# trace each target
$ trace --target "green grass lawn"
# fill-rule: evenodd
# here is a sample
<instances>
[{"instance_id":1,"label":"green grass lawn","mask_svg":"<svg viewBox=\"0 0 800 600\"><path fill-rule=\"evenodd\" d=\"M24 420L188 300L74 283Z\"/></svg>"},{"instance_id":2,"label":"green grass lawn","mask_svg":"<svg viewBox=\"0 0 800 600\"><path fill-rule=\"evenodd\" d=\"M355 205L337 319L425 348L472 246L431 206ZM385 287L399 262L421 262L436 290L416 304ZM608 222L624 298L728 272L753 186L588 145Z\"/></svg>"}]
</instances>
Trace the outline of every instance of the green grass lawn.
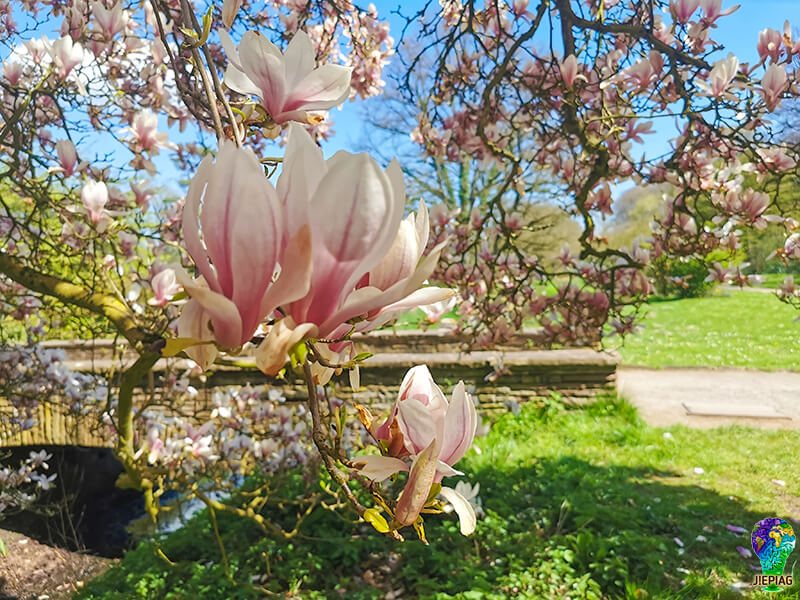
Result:
<instances>
[{"instance_id":1,"label":"green grass lawn","mask_svg":"<svg viewBox=\"0 0 800 600\"><path fill-rule=\"evenodd\" d=\"M701 298L650 302L645 308L646 317L642 321L642 329L626 339L621 350L624 363L652 367L675 366L731 366L775 370L783 369L800 370L800 323L792 322L800 313L777 299L774 295L754 292L715 290L709 297Z\"/></svg>"},{"instance_id":2,"label":"green grass lawn","mask_svg":"<svg viewBox=\"0 0 800 600\"><path fill-rule=\"evenodd\" d=\"M768 516L800 517L800 473L796 468L796 454L786 450L800 445L800 432L761 431L738 427L710 430L647 427L629 405L609 398L586 408L564 410L552 403L545 408L526 405L519 416L504 415L459 465L470 481L480 483L480 495L486 514L471 538L460 536L453 515L429 516L425 524L430 547L412 539L400 544L383 537L366 525L349 522L347 512L315 511L294 540L278 542L266 538L245 521L221 517L220 525L238 585L226 580L205 514L163 541L163 550L177 565L171 566L156 556L151 545L144 543L75 597L80 600L224 600L261 598L247 582L258 580L279 597L381 599L390 590L402 590L397 598L446 599L614 600L675 599L731 600L742 597L729 586L752 580L757 559L741 557L736 546L749 547L749 536L729 531L727 524L750 530L756 521ZM784 600L799 600L800 584L778 596ZM760 592L747 592L745 597L759 600L771 597ZM773 478L785 480L785 487L770 482Z\"/></svg>"}]
</instances>

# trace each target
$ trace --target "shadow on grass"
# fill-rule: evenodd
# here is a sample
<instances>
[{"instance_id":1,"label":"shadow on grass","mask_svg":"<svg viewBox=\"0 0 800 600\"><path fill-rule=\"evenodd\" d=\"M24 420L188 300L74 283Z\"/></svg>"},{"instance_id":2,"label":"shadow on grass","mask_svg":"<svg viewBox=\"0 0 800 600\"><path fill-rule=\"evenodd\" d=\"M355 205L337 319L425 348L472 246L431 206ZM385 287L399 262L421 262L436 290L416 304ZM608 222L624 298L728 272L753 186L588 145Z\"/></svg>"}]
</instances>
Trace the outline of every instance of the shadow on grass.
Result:
<instances>
[{"instance_id":1,"label":"shadow on grass","mask_svg":"<svg viewBox=\"0 0 800 600\"><path fill-rule=\"evenodd\" d=\"M751 580L753 572L735 546L748 546L749 539L737 536L724 527L728 522L748 528L763 516L744 509L741 502L695 485L676 484L676 473L640 468L595 465L570 456L507 469L479 468L468 474L471 481L479 481L486 514L472 538L461 537L452 516L427 518L429 548L414 539L401 544L382 537L368 527L347 522L334 513L320 509L303 525L303 537L286 543L262 538L256 529L242 520L220 519L238 586L226 581L207 518L198 519L163 542L164 552L179 565L170 567L145 544L129 554L119 566L93 582L79 599L149 598L202 598L206 600L262 597L245 582L260 581L273 592L282 593L295 589L301 598L381 598L394 591L404 598L682 598L741 598L721 584L722 580Z\"/></svg>"}]
</instances>

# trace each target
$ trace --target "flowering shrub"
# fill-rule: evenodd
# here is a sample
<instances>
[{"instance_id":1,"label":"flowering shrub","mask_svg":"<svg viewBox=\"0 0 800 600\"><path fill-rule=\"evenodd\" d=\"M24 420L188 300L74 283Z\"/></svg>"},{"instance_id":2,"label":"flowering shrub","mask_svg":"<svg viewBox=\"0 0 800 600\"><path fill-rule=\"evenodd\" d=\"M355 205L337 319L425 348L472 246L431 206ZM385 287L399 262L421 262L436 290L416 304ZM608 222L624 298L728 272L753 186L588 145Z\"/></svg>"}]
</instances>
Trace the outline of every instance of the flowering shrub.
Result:
<instances>
[{"instance_id":1,"label":"flowering shrub","mask_svg":"<svg viewBox=\"0 0 800 600\"><path fill-rule=\"evenodd\" d=\"M410 72L429 64L404 91L420 109L411 136L437 165L465 158L463 179L484 171L492 177L479 202L462 195L457 206L420 204L407 216L404 171L396 160L384 167L368 154L337 153L326 159L315 141L331 134L327 111L349 98L377 95L394 42L372 6L362 10L349 2L226 1L199 14L188 0L1 3L0 30L7 42L0 82L0 186L0 304L18 321L39 311L43 302L58 302L77 318L91 316L89 329L116 336L113 377L108 384L59 371L56 359L29 350L3 374L20 424L27 427L38 392L64 394L86 418L101 420L126 471L119 483L143 490L150 515L158 516L158 496L171 486L185 488L207 505L213 520L221 511L252 519L268 536L294 536L247 506L230 505L209 495L208 480L225 490L247 473L276 473L321 462L331 485L298 501L299 520L330 497L384 534L400 540L409 526L425 541L424 516L452 506L465 536L475 529L475 509L465 496L443 483L472 444L478 417L463 384L456 385L449 403L422 364L407 374L392 412L381 425L365 408L357 413L366 430L355 433L355 411L327 396L330 377L347 369L352 387L359 388L358 365L370 356L357 350L351 334L370 331L419 306L436 305L431 318L440 318L458 292L456 330L468 344L490 345L509 337L533 318L541 344L599 344L610 334L626 334L636 325L636 309L653 290L644 267L660 257L719 257L708 278L746 283L742 265L733 264L742 228L783 227L787 238L779 254L788 261L800 257L797 223L775 201L781 180L797 165L797 149L770 126L770 115L797 92L799 46L790 32L764 31L755 42L760 61L751 65L722 54L711 36L735 8L722 8L721 0L500 2L445 0L416 14L420 46L404 50ZM189 401L200 393L170 371L162 390L142 389L157 362L174 357L191 359L202 374L217 361L251 351L265 376L297 373L307 384L304 408L295 410L254 388L215 391L209 408ZM619 249L603 238L598 224L614 211L614 185L628 180L671 190L651 236ZM529 243L534 172L544 172L550 192L581 229L576 246L542 257ZM190 183L184 197L171 198L154 187L166 154ZM639 146L657 120L677 124L665 154L646 157ZM247 500L252 506L269 501L269 485ZM109 141L107 153L98 156L93 140ZM56 25L54 42L40 30ZM781 295L798 297L788 281ZM285 135L283 151L271 141Z\"/></svg>"}]
</instances>

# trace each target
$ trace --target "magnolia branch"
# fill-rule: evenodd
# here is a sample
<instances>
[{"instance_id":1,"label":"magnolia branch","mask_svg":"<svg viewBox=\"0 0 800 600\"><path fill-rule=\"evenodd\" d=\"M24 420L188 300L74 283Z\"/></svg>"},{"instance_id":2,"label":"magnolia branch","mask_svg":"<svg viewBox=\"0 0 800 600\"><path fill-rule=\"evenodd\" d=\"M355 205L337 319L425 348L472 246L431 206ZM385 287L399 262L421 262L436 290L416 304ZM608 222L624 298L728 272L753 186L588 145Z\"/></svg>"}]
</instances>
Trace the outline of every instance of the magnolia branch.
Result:
<instances>
[{"instance_id":1,"label":"magnolia branch","mask_svg":"<svg viewBox=\"0 0 800 600\"><path fill-rule=\"evenodd\" d=\"M144 343L157 341L158 337L147 333L141 329L130 309L113 295L92 291L68 281L43 273L23 264L21 260L10 255L4 251L0 251L0 273L30 290L53 297L64 303L88 310L109 320L136 350L142 350Z\"/></svg>"}]
</instances>

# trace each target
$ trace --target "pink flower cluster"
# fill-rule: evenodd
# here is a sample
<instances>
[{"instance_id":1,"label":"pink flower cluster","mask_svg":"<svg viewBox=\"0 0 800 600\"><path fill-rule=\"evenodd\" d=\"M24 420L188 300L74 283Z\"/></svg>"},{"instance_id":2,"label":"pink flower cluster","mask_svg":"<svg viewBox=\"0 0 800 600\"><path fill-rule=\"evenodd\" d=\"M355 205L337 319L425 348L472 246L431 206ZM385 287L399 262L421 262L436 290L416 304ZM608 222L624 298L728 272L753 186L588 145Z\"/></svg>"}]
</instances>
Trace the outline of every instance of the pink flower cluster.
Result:
<instances>
[{"instance_id":1,"label":"pink flower cluster","mask_svg":"<svg viewBox=\"0 0 800 600\"><path fill-rule=\"evenodd\" d=\"M233 350L248 342L264 322L272 319L277 308L281 312L256 352L257 363L264 372L273 375L285 364L287 351L303 338L342 338L350 331L369 331L410 308L448 298L454 292L436 287L420 288L436 267L441 245L423 257L428 238L428 221L424 206L417 215L404 220L405 190L398 164L394 162L384 171L368 154L353 155L341 151L325 162L321 151L301 127L292 126L282 172L275 188L265 177L254 152L223 144L215 163L205 158L192 182L183 213L183 233L186 247L200 274L196 280L177 267L177 278L192 300L183 308L178 325L179 334L199 343L186 351L205 369L213 362L217 352L214 344Z\"/></svg>"}]
</instances>

